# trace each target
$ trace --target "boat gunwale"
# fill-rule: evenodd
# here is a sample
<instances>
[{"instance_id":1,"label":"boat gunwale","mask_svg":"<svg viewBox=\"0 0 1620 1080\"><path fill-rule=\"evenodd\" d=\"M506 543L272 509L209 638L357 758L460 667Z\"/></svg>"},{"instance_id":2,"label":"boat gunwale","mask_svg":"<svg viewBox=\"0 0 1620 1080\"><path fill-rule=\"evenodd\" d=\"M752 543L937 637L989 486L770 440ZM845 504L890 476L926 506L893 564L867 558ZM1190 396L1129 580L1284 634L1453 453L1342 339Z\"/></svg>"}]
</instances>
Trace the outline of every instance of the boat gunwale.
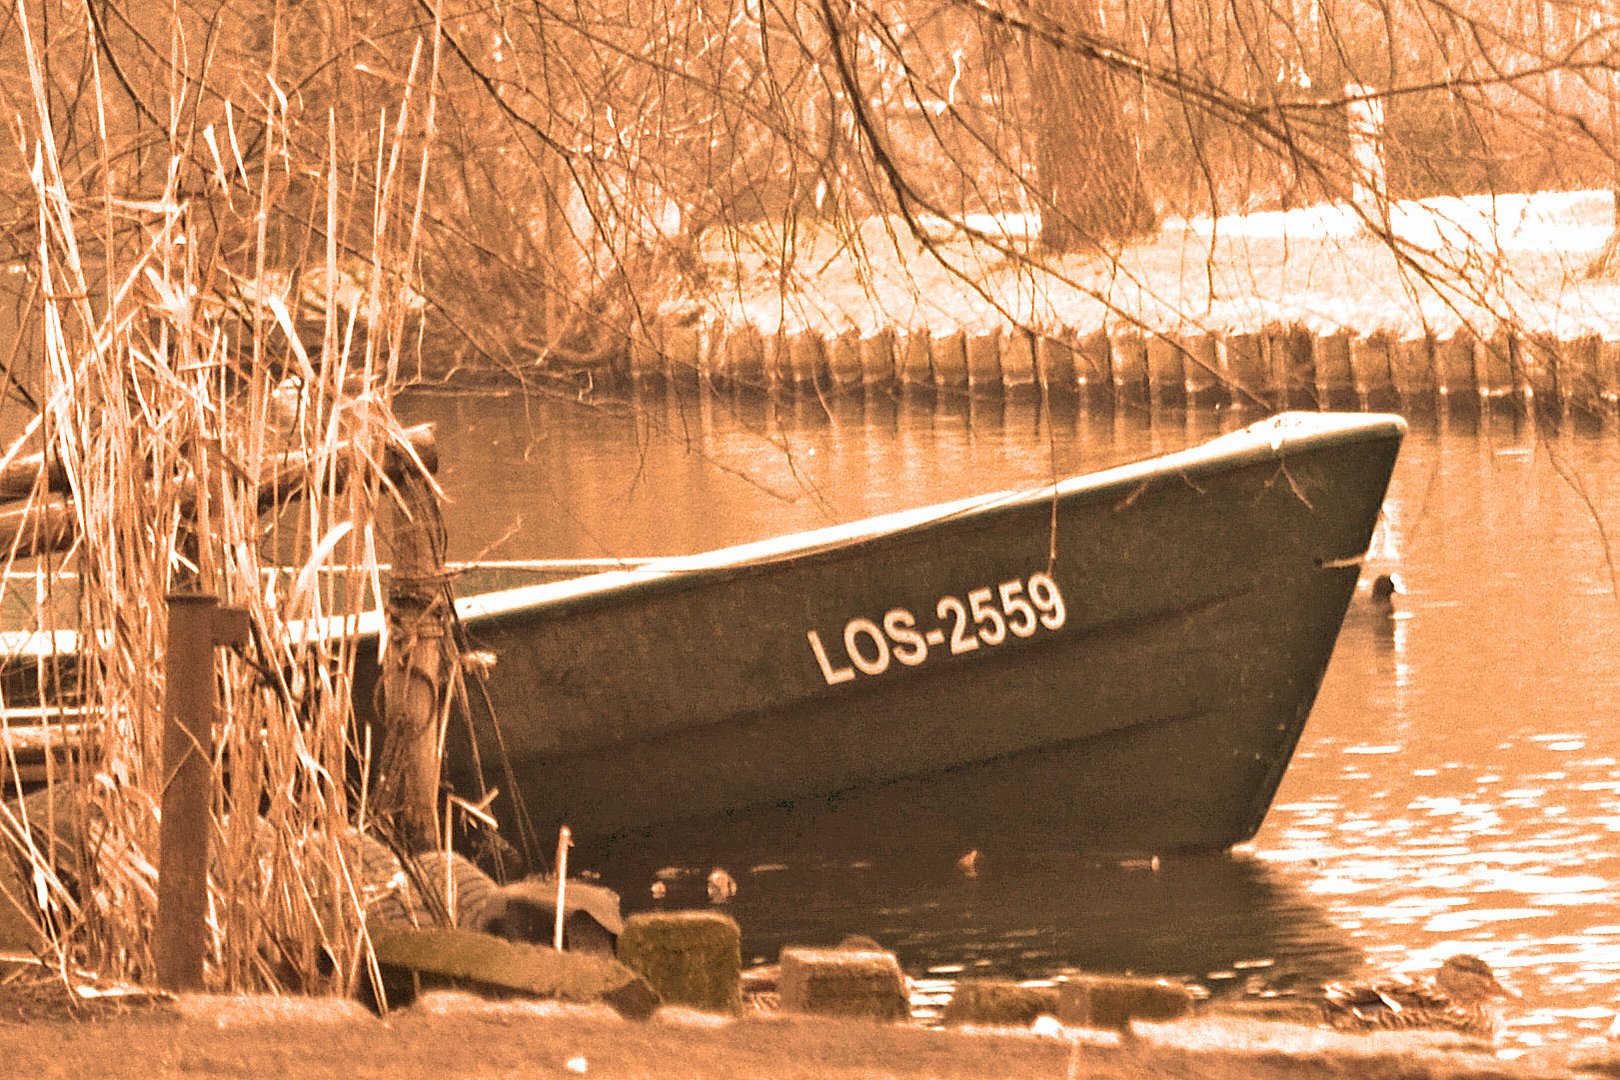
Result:
<instances>
[{"instance_id":1,"label":"boat gunwale","mask_svg":"<svg viewBox=\"0 0 1620 1080\"><path fill-rule=\"evenodd\" d=\"M1193 477L1208 470L1237 468L1346 443L1402 438L1408 426L1403 418L1394 414L1292 412L1280 413L1190 447L1076 475L1033 488L1003 490L686 555L651 558L626 569L607 570L559 581L517 586L457 598L457 618L469 623L496 622L542 609L566 611L619 596L628 589L656 588L674 581L695 584L750 568L771 566L864 545L911 531L929 531L994 513L1006 513L1059 499L1106 494L1111 488L1125 491L1156 479ZM375 609L307 622L288 622L290 638L309 644L343 638L366 642L381 635L383 615ZM0 631L0 662L20 662L77 652L78 634L72 630Z\"/></svg>"}]
</instances>

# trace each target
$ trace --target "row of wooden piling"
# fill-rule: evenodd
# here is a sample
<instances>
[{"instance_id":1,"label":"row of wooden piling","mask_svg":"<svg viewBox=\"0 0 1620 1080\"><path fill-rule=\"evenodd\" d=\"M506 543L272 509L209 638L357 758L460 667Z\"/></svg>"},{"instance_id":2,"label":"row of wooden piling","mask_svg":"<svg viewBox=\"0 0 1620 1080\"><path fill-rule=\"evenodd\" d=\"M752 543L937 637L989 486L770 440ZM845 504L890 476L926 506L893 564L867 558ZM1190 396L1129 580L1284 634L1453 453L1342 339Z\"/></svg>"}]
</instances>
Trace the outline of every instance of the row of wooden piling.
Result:
<instances>
[{"instance_id":1,"label":"row of wooden piling","mask_svg":"<svg viewBox=\"0 0 1620 1080\"><path fill-rule=\"evenodd\" d=\"M1311 407L1380 410L1454 401L1498 399L1560 410L1607 411L1620 401L1620 341L1589 334L1567 338L1501 328L1486 336L1464 328L1448 334L1320 333L1301 325L1276 325L1252 332L1154 333L1135 329L1030 331L1020 328L945 333L882 331L826 335L812 330L768 335L749 325L726 327L674 323L662 326L630 352L631 374L639 378L697 379L715 386L744 387L787 395L859 388L919 388L986 395L1027 393L1106 396L1120 405Z\"/></svg>"}]
</instances>

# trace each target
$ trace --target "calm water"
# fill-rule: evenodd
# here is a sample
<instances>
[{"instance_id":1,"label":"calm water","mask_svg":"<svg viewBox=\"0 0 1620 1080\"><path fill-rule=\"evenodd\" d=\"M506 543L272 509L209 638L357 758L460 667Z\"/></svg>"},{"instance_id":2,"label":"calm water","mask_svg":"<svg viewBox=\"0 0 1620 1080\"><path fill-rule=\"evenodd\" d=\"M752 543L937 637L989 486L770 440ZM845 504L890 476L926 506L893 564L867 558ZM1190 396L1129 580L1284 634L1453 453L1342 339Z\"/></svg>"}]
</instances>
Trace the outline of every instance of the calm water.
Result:
<instances>
[{"instance_id":1,"label":"calm water","mask_svg":"<svg viewBox=\"0 0 1620 1080\"><path fill-rule=\"evenodd\" d=\"M828 944L852 932L875 935L941 992L961 971L1042 979L1076 967L1196 976L1219 993L1284 991L1334 978L1430 969L1453 951L1479 952L1525 994L1508 1031L1518 1044L1601 1035L1620 1006L1620 731L1614 725L1620 621L1603 531L1620 543L1620 435L1613 430L1555 434L1503 415L1480 422L1418 421L1402 454L1372 569L1397 571L1406 588L1391 613L1358 596L1295 762L1259 837L1231 856L1104 864L1060 849L1017 858L984 851L976 876L965 875L948 852L902 861L708 845L699 836L672 858L669 904L702 904L708 869L724 865L740 883L730 909L745 927L745 959L772 956L783 943ZM641 556L693 551L1009 486L1020 486L1188 444L1247 418L1135 419L1025 406L877 402L773 408L692 394L612 410L536 398L424 397L410 403L411 418L439 420L454 554L466 558ZM649 906L650 876L602 866L631 909Z\"/></svg>"}]
</instances>

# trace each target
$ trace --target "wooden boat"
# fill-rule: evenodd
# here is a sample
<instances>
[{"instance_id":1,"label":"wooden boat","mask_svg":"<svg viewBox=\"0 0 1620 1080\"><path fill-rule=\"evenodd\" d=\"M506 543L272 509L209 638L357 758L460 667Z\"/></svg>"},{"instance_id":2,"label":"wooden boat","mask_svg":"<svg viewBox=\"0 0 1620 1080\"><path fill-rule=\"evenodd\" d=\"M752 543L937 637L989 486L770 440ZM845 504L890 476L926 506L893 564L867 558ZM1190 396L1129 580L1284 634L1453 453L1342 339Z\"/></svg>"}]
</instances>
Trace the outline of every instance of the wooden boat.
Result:
<instances>
[{"instance_id":1,"label":"wooden boat","mask_svg":"<svg viewBox=\"0 0 1620 1080\"><path fill-rule=\"evenodd\" d=\"M585 844L679 828L784 829L880 847L931 839L964 847L1060 846L1116 852L1224 849L1257 831L1302 731L1359 575L1406 425L1394 415L1288 413L1184 451L1024 491L999 493L714 551L462 596L456 604L471 646L496 657L470 719L448 735L446 774L462 794L479 795L473 762L482 761L505 816L520 802L541 834L566 823ZM376 677L375 648L362 649L356 709L368 720ZM34 654L71 653L73 643L33 634L34 645L9 647L27 674ZM358 629L374 640L379 620L371 616Z\"/></svg>"},{"instance_id":2,"label":"wooden boat","mask_svg":"<svg viewBox=\"0 0 1620 1080\"><path fill-rule=\"evenodd\" d=\"M795 830L834 831L880 845L926 835L979 846L1029 843L1132 852L1229 848L1256 833L1300 736L1358 578L1406 425L1394 415L1285 413L1185 451L1020 492L999 493L691 556L463 598L457 604L472 644L497 658L471 727L485 764L507 756L524 804L541 833L565 823L586 841L644 833L680 822L743 825L773 819ZM447 772L461 790L472 790L469 742L451 733Z\"/></svg>"}]
</instances>

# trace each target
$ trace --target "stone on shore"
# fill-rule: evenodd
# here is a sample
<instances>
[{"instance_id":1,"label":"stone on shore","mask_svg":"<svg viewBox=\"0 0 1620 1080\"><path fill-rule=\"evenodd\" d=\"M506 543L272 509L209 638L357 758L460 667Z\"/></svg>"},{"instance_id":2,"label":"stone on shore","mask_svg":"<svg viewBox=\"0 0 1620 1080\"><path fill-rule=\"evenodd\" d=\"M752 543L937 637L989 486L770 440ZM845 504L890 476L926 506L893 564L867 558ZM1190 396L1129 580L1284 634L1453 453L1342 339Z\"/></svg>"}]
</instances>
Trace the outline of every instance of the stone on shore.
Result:
<instances>
[{"instance_id":1,"label":"stone on shore","mask_svg":"<svg viewBox=\"0 0 1620 1080\"><path fill-rule=\"evenodd\" d=\"M861 950L842 947L834 949L785 948L780 954L779 998L782 1011L895 1021L909 1016L909 998L904 976L893 953L880 950Z\"/></svg>"},{"instance_id":2,"label":"stone on shore","mask_svg":"<svg viewBox=\"0 0 1620 1080\"><path fill-rule=\"evenodd\" d=\"M1068 1025L1128 1032L1132 1021L1163 1022L1189 1015L1193 1007L1193 993L1187 985L1167 980L1124 976L1081 975L1070 978L1062 987L1058 1020Z\"/></svg>"},{"instance_id":3,"label":"stone on shore","mask_svg":"<svg viewBox=\"0 0 1620 1080\"><path fill-rule=\"evenodd\" d=\"M735 920L718 912L706 911L640 912L627 919L617 945L619 961L646 980L665 1003L721 1012L737 1012L741 1006L740 981L741 958L740 931Z\"/></svg>"},{"instance_id":4,"label":"stone on shore","mask_svg":"<svg viewBox=\"0 0 1620 1080\"><path fill-rule=\"evenodd\" d=\"M1026 986L1010 980L976 979L958 982L952 997L942 1014L942 1021L949 1025L1028 1026L1042 1015L1057 1016L1060 1008L1060 990L1053 986Z\"/></svg>"},{"instance_id":5,"label":"stone on shore","mask_svg":"<svg viewBox=\"0 0 1620 1080\"><path fill-rule=\"evenodd\" d=\"M465 989L488 996L541 998L574 1003L603 1002L625 1016L639 1020L650 1016L660 1003L658 995L644 979L617 961L593 955L557 951L547 946L513 942L471 931L395 924L373 928L372 944L392 1007L428 988Z\"/></svg>"}]
</instances>

